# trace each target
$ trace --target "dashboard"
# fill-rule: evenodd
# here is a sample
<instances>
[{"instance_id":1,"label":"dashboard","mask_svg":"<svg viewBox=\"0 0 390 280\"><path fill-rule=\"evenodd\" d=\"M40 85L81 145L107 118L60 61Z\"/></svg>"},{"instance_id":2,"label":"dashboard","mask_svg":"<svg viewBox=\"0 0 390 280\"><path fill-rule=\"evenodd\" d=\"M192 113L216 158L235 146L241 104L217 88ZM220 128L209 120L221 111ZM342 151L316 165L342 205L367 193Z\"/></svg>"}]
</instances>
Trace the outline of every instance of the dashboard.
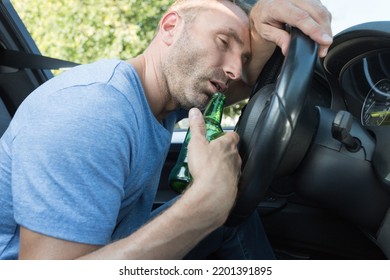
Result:
<instances>
[{"instance_id":1,"label":"dashboard","mask_svg":"<svg viewBox=\"0 0 390 280\"><path fill-rule=\"evenodd\" d=\"M390 140L390 21L380 21L360 24L345 30L334 37L334 41L326 57L322 62L325 74L329 83L332 96L332 104L329 108L335 112L342 110L347 111L354 117L351 135L356 138L354 128L368 132L374 146L372 157L367 157L368 153L366 152L365 160L371 161L378 179L390 190L390 148L388 144ZM362 148L368 147L368 141L362 141Z\"/></svg>"},{"instance_id":2,"label":"dashboard","mask_svg":"<svg viewBox=\"0 0 390 280\"><path fill-rule=\"evenodd\" d=\"M352 27L335 36L334 42L329 51L328 55L323 62L327 75L338 82L332 84L332 95L338 95L343 100L345 108L348 111L364 126L369 127L377 127L390 126L390 22L371 22Z\"/></svg>"},{"instance_id":3,"label":"dashboard","mask_svg":"<svg viewBox=\"0 0 390 280\"><path fill-rule=\"evenodd\" d=\"M363 57L346 66L340 78L340 84L345 94L345 101L348 108L355 117L359 118L362 125L367 126L386 126L390 125L390 50L379 50L375 53L364 56Z\"/></svg>"},{"instance_id":4,"label":"dashboard","mask_svg":"<svg viewBox=\"0 0 390 280\"><path fill-rule=\"evenodd\" d=\"M381 223L385 214L389 208L390 198L389 194L390 188L390 137L390 21L367 23L355 26L336 35L327 55L322 61L323 77L327 83L327 89L323 89L320 93L327 98L322 99L326 101L330 93L331 98L330 106L326 106L326 102L321 104L321 98L315 98L317 112L316 116L318 121L312 141L304 159L297 170L296 183L300 194L321 206L332 210L358 225L362 228L374 234ZM314 84L318 86L321 74L316 72Z\"/></svg>"},{"instance_id":5,"label":"dashboard","mask_svg":"<svg viewBox=\"0 0 390 280\"><path fill-rule=\"evenodd\" d=\"M373 126L382 126L389 125L389 109L390 101L389 103L390 91L390 79L382 79L373 85L365 99L362 107L361 114L361 121L362 125Z\"/></svg>"}]
</instances>

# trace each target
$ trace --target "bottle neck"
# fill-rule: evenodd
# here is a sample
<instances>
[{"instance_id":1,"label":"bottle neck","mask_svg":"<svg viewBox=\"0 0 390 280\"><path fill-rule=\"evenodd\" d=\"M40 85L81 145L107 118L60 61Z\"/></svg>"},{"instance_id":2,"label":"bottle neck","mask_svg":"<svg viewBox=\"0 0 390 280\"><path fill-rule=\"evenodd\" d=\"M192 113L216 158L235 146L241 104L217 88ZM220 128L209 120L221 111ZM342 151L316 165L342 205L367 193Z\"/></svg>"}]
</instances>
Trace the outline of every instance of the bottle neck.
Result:
<instances>
[{"instance_id":1,"label":"bottle neck","mask_svg":"<svg viewBox=\"0 0 390 280\"><path fill-rule=\"evenodd\" d=\"M219 92L218 92L213 95L213 96L211 100L205 109L203 114L205 118L210 119L218 123L220 123L222 119L222 116L225 103L226 97L223 93Z\"/></svg>"}]
</instances>

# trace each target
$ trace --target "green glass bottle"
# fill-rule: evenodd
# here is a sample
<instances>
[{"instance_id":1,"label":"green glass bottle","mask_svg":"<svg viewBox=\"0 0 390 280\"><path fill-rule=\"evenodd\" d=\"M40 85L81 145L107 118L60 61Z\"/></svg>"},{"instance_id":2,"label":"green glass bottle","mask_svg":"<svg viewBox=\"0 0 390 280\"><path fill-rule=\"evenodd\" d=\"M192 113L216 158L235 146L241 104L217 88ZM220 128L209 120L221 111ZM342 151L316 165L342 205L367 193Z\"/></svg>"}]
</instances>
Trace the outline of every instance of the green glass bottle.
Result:
<instances>
[{"instance_id":1,"label":"green glass bottle","mask_svg":"<svg viewBox=\"0 0 390 280\"><path fill-rule=\"evenodd\" d=\"M224 133L222 129L221 124L222 116L226 98L223 93L217 92L213 96L203 113L206 129L206 138L209 142L219 137ZM172 189L181 194L187 187L192 180L192 177L189 171L188 166L187 150L189 141L191 137L190 129L188 129L186 136L184 141L177 161L170 174L169 178L169 182Z\"/></svg>"}]
</instances>

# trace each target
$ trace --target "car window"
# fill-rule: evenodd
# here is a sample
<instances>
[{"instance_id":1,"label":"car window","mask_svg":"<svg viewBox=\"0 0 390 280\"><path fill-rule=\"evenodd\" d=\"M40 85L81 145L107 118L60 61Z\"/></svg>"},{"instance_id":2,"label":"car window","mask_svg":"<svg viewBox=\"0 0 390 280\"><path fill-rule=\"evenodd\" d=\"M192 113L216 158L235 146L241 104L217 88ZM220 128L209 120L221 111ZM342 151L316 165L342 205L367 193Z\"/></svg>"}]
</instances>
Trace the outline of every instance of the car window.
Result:
<instances>
[{"instance_id":1,"label":"car window","mask_svg":"<svg viewBox=\"0 0 390 280\"><path fill-rule=\"evenodd\" d=\"M354 25L366 22L375 21L389 21L389 10L390 6L388 0L377 0L373 1L361 0L323 0L321 1L332 13L332 25L333 33L336 34L345 29Z\"/></svg>"}]
</instances>

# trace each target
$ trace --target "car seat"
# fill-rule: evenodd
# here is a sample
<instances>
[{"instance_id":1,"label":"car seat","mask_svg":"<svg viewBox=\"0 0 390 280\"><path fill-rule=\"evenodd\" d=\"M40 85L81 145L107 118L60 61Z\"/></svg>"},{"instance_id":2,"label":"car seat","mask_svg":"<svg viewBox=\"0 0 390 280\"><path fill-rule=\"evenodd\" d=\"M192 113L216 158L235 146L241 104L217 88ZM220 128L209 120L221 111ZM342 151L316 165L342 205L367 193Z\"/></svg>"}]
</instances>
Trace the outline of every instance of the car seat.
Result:
<instances>
[{"instance_id":1,"label":"car seat","mask_svg":"<svg viewBox=\"0 0 390 280\"><path fill-rule=\"evenodd\" d=\"M7 128L11 120L11 116L8 111L4 103L0 97L0 137L1 137Z\"/></svg>"}]
</instances>

